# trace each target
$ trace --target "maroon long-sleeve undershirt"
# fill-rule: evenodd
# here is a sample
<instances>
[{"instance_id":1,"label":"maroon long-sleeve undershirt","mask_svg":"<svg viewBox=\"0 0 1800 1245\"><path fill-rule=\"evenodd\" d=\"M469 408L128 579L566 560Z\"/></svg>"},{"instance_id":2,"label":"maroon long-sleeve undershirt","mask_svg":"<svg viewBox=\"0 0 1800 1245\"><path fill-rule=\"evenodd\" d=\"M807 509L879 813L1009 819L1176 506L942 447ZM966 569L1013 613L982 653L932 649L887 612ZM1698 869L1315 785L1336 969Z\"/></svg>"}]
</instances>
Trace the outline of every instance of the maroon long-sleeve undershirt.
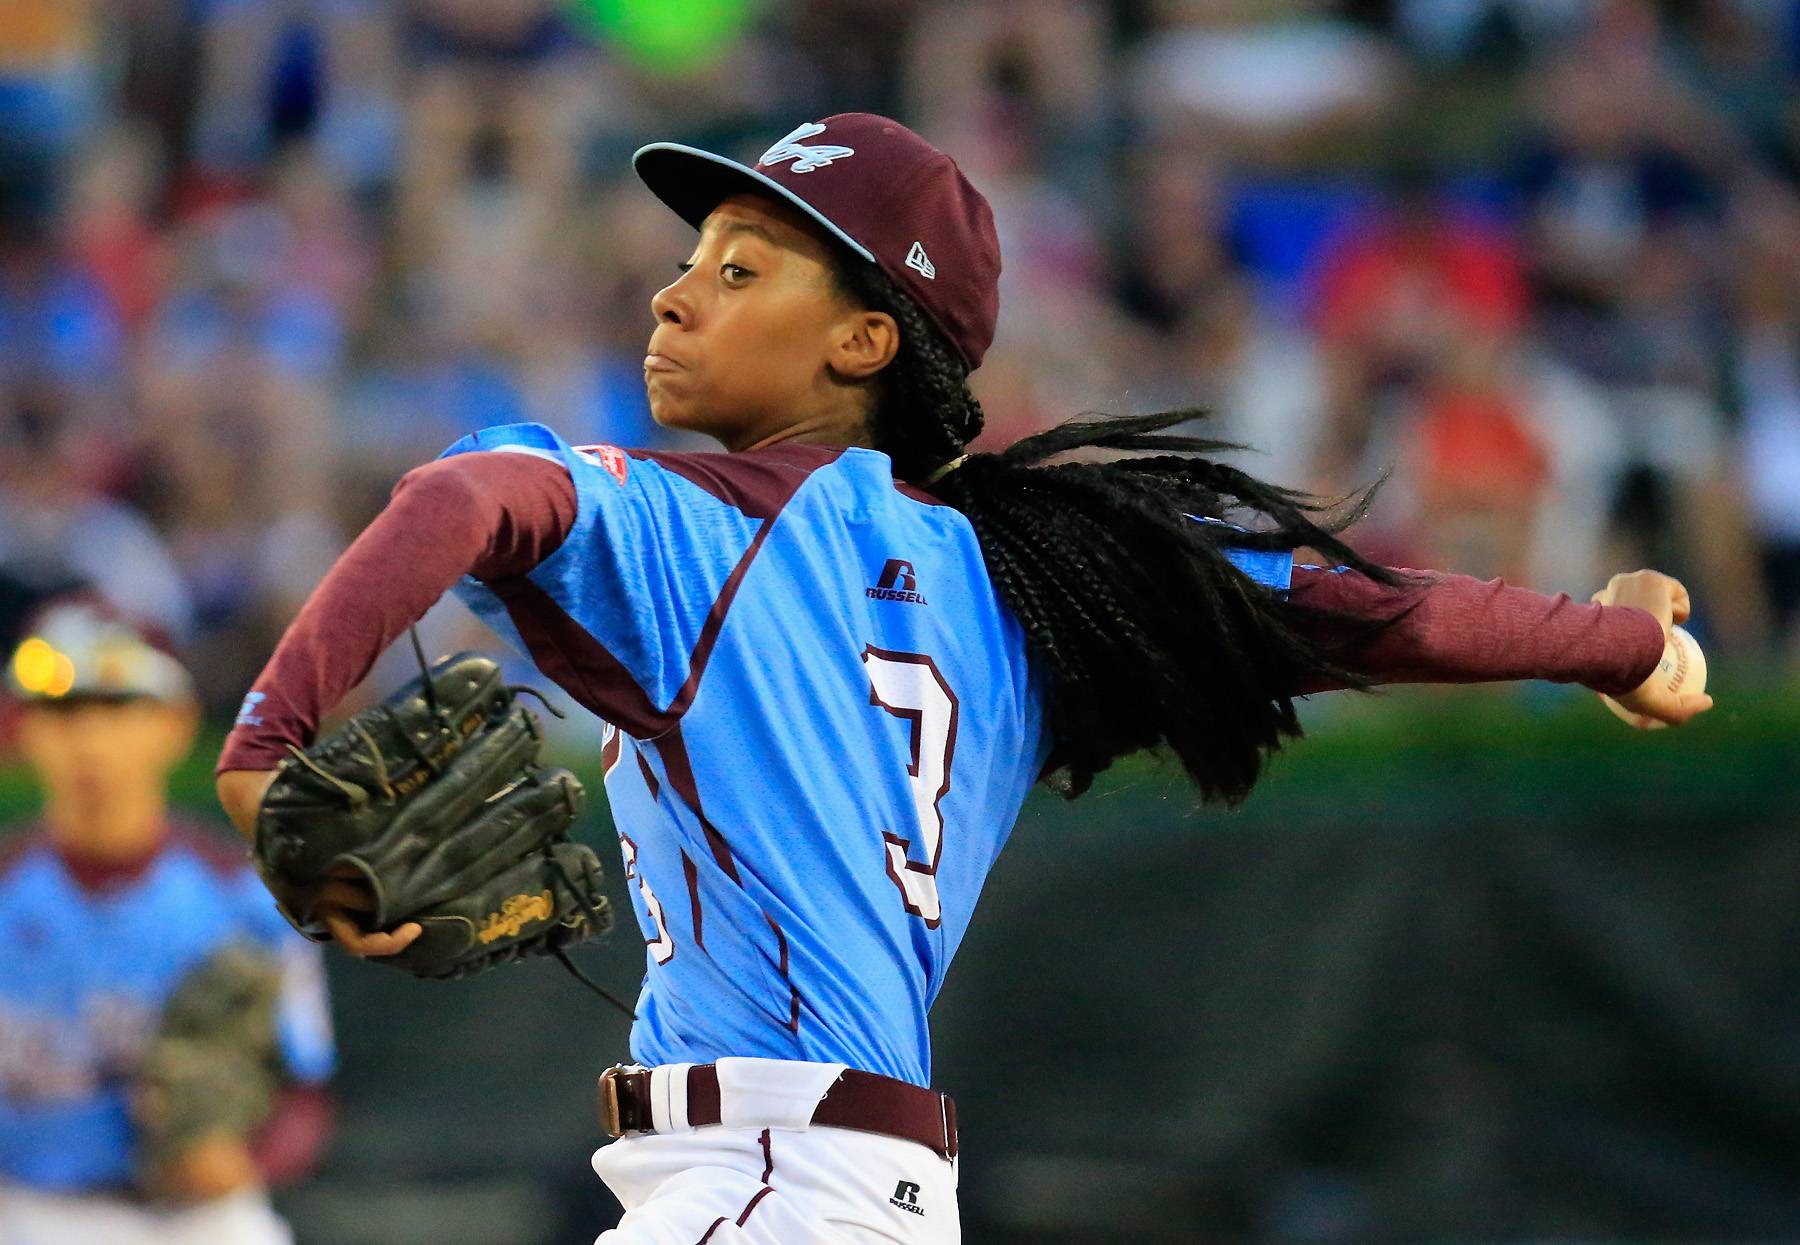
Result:
<instances>
[{"instance_id":1,"label":"maroon long-sleeve undershirt","mask_svg":"<svg viewBox=\"0 0 1800 1245\"><path fill-rule=\"evenodd\" d=\"M290 745L309 745L324 714L365 676L381 652L465 573L488 582L525 574L560 546L575 521L577 506L573 485L561 464L521 453L480 452L458 455L415 469L400 481L389 504L329 572L295 619L252 689L262 697L247 704L218 761L218 771L273 768ZM1378 682L1474 682L1527 679L1580 683L1599 691L1626 692L1646 679L1664 650L1660 623L1636 608L1596 606L1460 575L1441 574L1427 588L1393 589L1358 574L1301 568L1295 570L1294 601L1362 619L1394 617L1409 602L1413 609L1374 639L1343 652L1339 663ZM1316 638L1332 641L1331 628L1322 628Z\"/></svg>"},{"instance_id":2,"label":"maroon long-sleeve undershirt","mask_svg":"<svg viewBox=\"0 0 1800 1245\"><path fill-rule=\"evenodd\" d=\"M574 487L565 469L553 462L514 452L478 452L438 460L409 472L397 485L387 507L336 562L288 628L256 682L218 761L216 771L271 769L287 755L288 744L303 748L313 741L320 719L364 677L387 646L467 573L487 582L525 574L562 544L578 513Z\"/></svg>"},{"instance_id":3,"label":"maroon long-sleeve undershirt","mask_svg":"<svg viewBox=\"0 0 1800 1245\"><path fill-rule=\"evenodd\" d=\"M1383 683L1468 683L1533 679L1584 685L1594 690L1616 694L1633 690L1647 678L1664 652L1662 625L1649 612L1631 607L1607 607L1577 602L1565 594L1549 596L1494 580L1484 581L1461 575L1431 573L1424 586L1393 589L1358 573L1296 566L1291 599L1297 603L1356 619L1396 619L1365 642L1350 645L1335 658L1340 666ZM1334 645L1346 636L1342 627L1313 628L1313 638ZM1301 694L1332 689L1324 683L1296 689Z\"/></svg>"}]
</instances>

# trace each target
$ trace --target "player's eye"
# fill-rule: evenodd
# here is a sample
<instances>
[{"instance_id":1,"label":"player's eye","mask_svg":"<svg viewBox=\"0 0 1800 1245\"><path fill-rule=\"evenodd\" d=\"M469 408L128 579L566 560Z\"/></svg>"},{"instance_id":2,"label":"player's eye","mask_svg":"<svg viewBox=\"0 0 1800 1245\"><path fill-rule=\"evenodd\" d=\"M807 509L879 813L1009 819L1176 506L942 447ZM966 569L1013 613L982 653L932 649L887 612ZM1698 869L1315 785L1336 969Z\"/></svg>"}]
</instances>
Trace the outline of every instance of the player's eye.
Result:
<instances>
[{"instance_id":1,"label":"player's eye","mask_svg":"<svg viewBox=\"0 0 1800 1245\"><path fill-rule=\"evenodd\" d=\"M677 264L678 273L685 274L693 269L694 265L692 261L682 261Z\"/></svg>"},{"instance_id":2,"label":"player's eye","mask_svg":"<svg viewBox=\"0 0 1800 1245\"><path fill-rule=\"evenodd\" d=\"M726 263L721 266L720 272L728 283L737 283L749 278L754 275L751 271L739 265L731 263Z\"/></svg>"}]
</instances>

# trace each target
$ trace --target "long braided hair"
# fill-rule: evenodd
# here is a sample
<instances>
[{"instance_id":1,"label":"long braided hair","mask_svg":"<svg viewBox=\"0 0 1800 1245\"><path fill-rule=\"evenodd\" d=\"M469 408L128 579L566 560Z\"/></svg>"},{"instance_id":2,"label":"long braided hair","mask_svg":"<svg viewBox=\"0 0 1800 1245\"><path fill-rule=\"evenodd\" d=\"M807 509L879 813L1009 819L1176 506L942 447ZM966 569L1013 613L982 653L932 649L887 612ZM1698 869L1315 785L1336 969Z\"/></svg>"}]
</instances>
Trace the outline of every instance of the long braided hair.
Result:
<instances>
[{"instance_id":1,"label":"long braided hair","mask_svg":"<svg viewBox=\"0 0 1800 1245\"><path fill-rule=\"evenodd\" d=\"M1267 483L1206 456L1240 445L1165 431L1204 414L1196 409L1072 420L993 453L965 454L964 448L983 428L983 413L960 358L915 302L877 266L844 255L836 266L839 289L862 306L893 315L902 336L898 355L880 374L869 430L873 446L890 456L896 478L922 487L963 514L975 529L993 585L1020 622L1034 656L1051 672L1049 783L1070 799L1080 795L1117 757L1166 746L1207 800L1236 803L1249 794L1268 755L1301 733L1291 696L1304 685L1368 686L1303 632L1323 616L1253 583L1229 562L1220 541L1251 549L1292 550L1308 546L1385 584L1401 582L1392 572L1367 562L1337 536L1365 510L1373 488L1344 508ZM1050 461L1074 449L1131 452L1102 460ZM1381 625L1339 619L1339 630L1357 643ZM1195 520L1229 517L1249 532Z\"/></svg>"}]
</instances>

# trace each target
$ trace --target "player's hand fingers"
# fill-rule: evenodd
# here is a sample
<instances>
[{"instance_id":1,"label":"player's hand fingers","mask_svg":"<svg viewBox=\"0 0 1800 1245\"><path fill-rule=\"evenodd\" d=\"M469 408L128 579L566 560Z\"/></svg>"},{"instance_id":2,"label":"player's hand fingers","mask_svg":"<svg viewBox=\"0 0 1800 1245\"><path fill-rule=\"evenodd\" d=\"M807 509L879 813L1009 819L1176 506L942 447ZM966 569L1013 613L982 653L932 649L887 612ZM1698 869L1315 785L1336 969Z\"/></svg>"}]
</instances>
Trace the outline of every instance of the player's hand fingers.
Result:
<instances>
[{"instance_id":1,"label":"player's hand fingers","mask_svg":"<svg viewBox=\"0 0 1800 1245\"><path fill-rule=\"evenodd\" d=\"M406 922L391 931L369 935L365 940L365 950L361 953L372 958L396 955L403 951L422 935L422 926L416 922Z\"/></svg>"},{"instance_id":2,"label":"player's hand fingers","mask_svg":"<svg viewBox=\"0 0 1800 1245\"><path fill-rule=\"evenodd\" d=\"M1616 717L1635 729L1652 729L1661 725L1653 719L1626 708L1610 695L1601 694L1600 699L1607 709Z\"/></svg>"},{"instance_id":3,"label":"player's hand fingers","mask_svg":"<svg viewBox=\"0 0 1800 1245\"><path fill-rule=\"evenodd\" d=\"M1713 707L1713 698L1707 693L1685 693L1675 696L1676 702L1661 720L1670 725L1682 725Z\"/></svg>"},{"instance_id":4,"label":"player's hand fingers","mask_svg":"<svg viewBox=\"0 0 1800 1245\"><path fill-rule=\"evenodd\" d=\"M1682 583L1669 577L1668 584L1671 594L1672 621L1677 624L1684 623L1689 618L1691 611L1691 603L1688 591Z\"/></svg>"},{"instance_id":5,"label":"player's hand fingers","mask_svg":"<svg viewBox=\"0 0 1800 1245\"><path fill-rule=\"evenodd\" d=\"M1671 625L1683 622L1690 616L1691 604L1687 589L1679 581L1658 571L1644 569L1612 576L1604 588L1589 597L1592 604L1630 606L1643 609L1655 616L1667 631Z\"/></svg>"},{"instance_id":6,"label":"player's hand fingers","mask_svg":"<svg viewBox=\"0 0 1800 1245\"><path fill-rule=\"evenodd\" d=\"M420 936L423 928L416 922L406 922L391 931L364 931L348 913L333 908L322 913L323 920L337 942L349 953L363 958L390 956L402 951Z\"/></svg>"},{"instance_id":7,"label":"player's hand fingers","mask_svg":"<svg viewBox=\"0 0 1800 1245\"><path fill-rule=\"evenodd\" d=\"M1663 692L1659 694L1635 694L1629 707L1609 696L1602 695L1602 700L1615 715L1636 729L1653 730L1682 725L1713 707L1713 698L1707 693L1675 693Z\"/></svg>"},{"instance_id":8,"label":"player's hand fingers","mask_svg":"<svg viewBox=\"0 0 1800 1245\"><path fill-rule=\"evenodd\" d=\"M355 912L373 912L376 906L375 896L371 888L363 880L338 877L331 877L321 886L314 902L315 909L337 908Z\"/></svg>"}]
</instances>

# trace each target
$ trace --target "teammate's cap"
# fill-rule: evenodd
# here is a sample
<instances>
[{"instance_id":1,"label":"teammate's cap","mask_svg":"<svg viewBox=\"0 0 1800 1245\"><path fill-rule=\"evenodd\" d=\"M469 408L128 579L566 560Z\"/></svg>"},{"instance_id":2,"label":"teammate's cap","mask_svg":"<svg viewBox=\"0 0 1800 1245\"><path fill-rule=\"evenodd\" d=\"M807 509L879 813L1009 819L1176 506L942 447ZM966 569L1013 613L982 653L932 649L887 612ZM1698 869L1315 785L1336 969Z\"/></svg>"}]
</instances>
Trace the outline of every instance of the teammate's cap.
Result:
<instances>
[{"instance_id":1,"label":"teammate's cap","mask_svg":"<svg viewBox=\"0 0 1800 1245\"><path fill-rule=\"evenodd\" d=\"M189 674L175 658L152 645L144 635L94 601L85 598L55 602L39 613L7 662L7 684L15 696L34 701L150 699L175 703L193 698L193 688Z\"/></svg>"},{"instance_id":2,"label":"teammate's cap","mask_svg":"<svg viewBox=\"0 0 1800 1245\"><path fill-rule=\"evenodd\" d=\"M696 229L724 198L747 190L768 193L794 205L861 257L875 263L919 304L973 371L993 339L998 308L999 245L989 204L950 158L897 121L868 113L843 113L798 126L764 152L754 167L679 143L653 143L635 152L633 166L648 188Z\"/></svg>"}]
</instances>

